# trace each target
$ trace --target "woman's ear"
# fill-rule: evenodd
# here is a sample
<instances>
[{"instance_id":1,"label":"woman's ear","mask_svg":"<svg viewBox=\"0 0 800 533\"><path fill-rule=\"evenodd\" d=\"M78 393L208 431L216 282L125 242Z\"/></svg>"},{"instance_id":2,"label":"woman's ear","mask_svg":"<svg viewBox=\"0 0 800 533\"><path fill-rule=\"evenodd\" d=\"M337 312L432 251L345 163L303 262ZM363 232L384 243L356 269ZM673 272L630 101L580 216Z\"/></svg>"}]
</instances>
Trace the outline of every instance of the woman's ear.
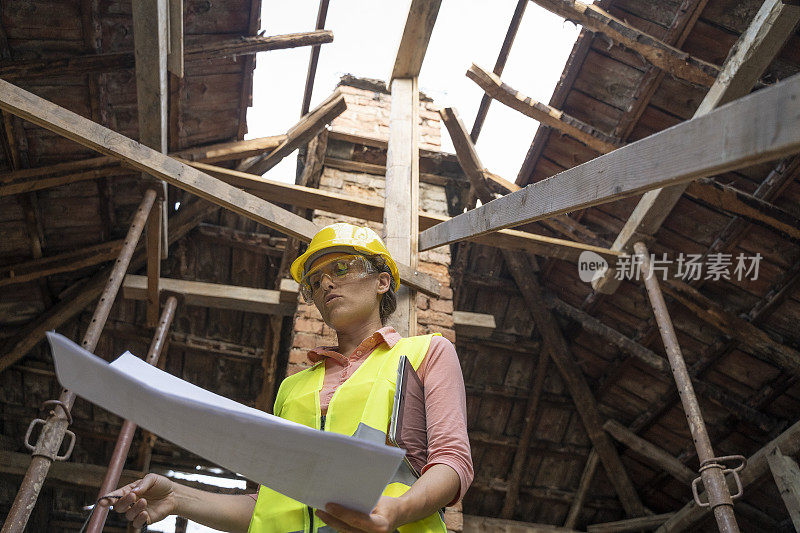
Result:
<instances>
[{"instance_id":1,"label":"woman's ear","mask_svg":"<svg viewBox=\"0 0 800 533\"><path fill-rule=\"evenodd\" d=\"M384 294L390 290L391 284L391 275L386 272L380 272L378 280L379 281L378 288L378 294Z\"/></svg>"}]
</instances>

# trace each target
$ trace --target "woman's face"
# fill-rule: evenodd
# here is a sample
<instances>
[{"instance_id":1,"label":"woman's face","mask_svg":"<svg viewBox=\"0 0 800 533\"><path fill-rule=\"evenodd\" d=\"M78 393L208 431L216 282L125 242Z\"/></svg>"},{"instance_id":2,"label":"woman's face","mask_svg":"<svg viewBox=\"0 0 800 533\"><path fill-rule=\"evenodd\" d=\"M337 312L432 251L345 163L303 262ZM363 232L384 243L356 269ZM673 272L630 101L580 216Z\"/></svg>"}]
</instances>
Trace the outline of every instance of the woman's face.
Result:
<instances>
[{"instance_id":1,"label":"woman's face","mask_svg":"<svg viewBox=\"0 0 800 533\"><path fill-rule=\"evenodd\" d=\"M379 307L381 295L389 289L390 277L389 273L365 273L361 271L338 277L334 275L318 275L312 291L313 300L323 319L327 325L337 331L345 330L379 317ZM323 255L316 259L309 267L310 271L335 259L350 257L351 254L338 252Z\"/></svg>"}]
</instances>

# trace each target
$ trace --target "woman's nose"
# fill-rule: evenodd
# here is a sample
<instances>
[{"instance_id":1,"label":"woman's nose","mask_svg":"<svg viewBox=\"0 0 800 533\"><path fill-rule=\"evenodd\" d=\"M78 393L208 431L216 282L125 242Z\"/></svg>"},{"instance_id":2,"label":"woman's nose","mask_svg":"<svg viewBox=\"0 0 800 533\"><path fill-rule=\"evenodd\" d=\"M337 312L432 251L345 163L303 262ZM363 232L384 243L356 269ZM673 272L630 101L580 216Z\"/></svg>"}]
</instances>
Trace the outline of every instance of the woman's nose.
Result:
<instances>
[{"instance_id":1,"label":"woman's nose","mask_svg":"<svg viewBox=\"0 0 800 533\"><path fill-rule=\"evenodd\" d=\"M325 289L332 288L334 285L332 277L329 274L325 273L321 276L320 280L320 284L321 288Z\"/></svg>"}]
</instances>

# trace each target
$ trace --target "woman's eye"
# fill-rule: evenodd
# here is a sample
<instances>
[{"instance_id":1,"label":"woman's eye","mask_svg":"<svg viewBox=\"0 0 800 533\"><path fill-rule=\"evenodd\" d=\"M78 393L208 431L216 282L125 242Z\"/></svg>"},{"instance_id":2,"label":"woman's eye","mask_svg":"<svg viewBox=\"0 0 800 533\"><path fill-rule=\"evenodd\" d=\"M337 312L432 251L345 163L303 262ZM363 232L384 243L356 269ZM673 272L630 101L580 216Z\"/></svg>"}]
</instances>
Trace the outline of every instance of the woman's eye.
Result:
<instances>
[{"instance_id":1,"label":"woman's eye","mask_svg":"<svg viewBox=\"0 0 800 533\"><path fill-rule=\"evenodd\" d=\"M320 287L320 282L319 280L315 280L311 282L311 286L314 291Z\"/></svg>"},{"instance_id":2,"label":"woman's eye","mask_svg":"<svg viewBox=\"0 0 800 533\"><path fill-rule=\"evenodd\" d=\"M346 274L348 270L348 268L346 264L342 263L339 263L335 265L334 274L337 276L342 276Z\"/></svg>"}]
</instances>

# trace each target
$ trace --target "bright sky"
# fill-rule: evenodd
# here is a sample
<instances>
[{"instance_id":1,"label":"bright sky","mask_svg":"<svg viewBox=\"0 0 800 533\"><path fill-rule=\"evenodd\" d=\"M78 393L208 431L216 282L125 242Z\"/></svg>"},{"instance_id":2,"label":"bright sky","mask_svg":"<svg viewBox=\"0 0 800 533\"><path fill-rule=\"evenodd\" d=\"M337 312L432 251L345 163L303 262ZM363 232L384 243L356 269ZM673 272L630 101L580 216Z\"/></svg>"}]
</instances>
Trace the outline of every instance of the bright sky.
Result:
<instances>
[{"instance_id":1,"label":"bright sky","mask_svg":"<svg viewBox=\"0 0 800 533\"><path fill-rule=\"evenodd\" d=\"M439 106L454 106L470 131L483 93L464 73L473 62L489 71L493 69L517 0L444 0L442 4L420 75L419 87ZM334 42L322 46L311 105L312 109L332 92L343 74L388 80L408 11L409 2L382 0L332 0L325 25L334 32ZM545 103L549 101L578 34L575 26L531 3L527 7L502 77L503 81L524 94ZM284 133L299 120L310 49L305 47L258 54L254 80L253 106L248 113L248 138ZM477 144L478 153L487 168L513 182L538 126L538 122L493 101ZM319 0L294 0L290 3L264 0L262 12L262 29L269 35L309 31L314 30ZM268 172L269 178L294 183L296 158L294 153ZM174 532L174 516L150 527L151 531ZM442 144L445 151L454 151L447 132L442 128ZM188 532L194 533L215 531L190 522ZM218 478L202 476L204 482L211 483L223 481Z\"/></svg>"}]
</instances>

